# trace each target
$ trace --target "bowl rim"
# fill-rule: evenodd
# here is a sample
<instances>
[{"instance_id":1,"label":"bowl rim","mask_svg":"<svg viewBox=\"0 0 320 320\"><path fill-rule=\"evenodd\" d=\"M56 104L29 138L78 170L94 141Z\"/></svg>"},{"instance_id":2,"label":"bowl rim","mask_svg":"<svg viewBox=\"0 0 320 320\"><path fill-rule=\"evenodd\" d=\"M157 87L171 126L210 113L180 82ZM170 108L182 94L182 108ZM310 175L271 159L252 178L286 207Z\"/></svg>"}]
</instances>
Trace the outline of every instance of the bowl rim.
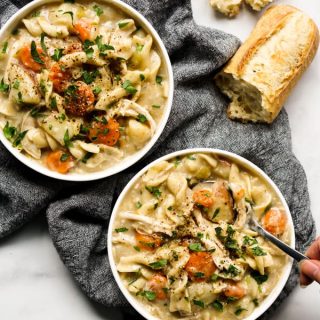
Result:
<instances>
[{"instance_id":1,"label":"bowl rim","mask_svg":"<svg viewBox=\"0 0 320 320\"><path fill-rule=\"evenodd\" d=\"M17 159L23 164L37 172L44 175L55 179L67 181L82 182L102 179L119 173L132 166L143 158L157 142L161 135L168 121L173 102L174 86L173 70L167 50L158 33L147 19L138 11L129 5L119 0L93 0L89 2L105 3L121 10L131 18L138 22L148 33L152 35L154 41L154 45L158 48L161 58L168 75L168 95L165 108L161 118L158 124L154 135L145 146L133 154L124 158L115 165L96 172L67 174L66 175L50 170L40 163L33 159L28 157L12 146L10 142L6 139L1 129L0 132L0 140L7 150ZM34 0L21 8L1 27L0 34L0 39L8 37L11 31L29 14L35 9L41 6L56 3L63 3L63 0Z\"/></svg>"},{"instance_id":2,"label":"bowl rim","mask_svg":"<svg viewBox=\"0 0 320 320\"><path fill-rule=\"evenodd\" d=\"M149 168L162 161L172 159L178 156L181 156L192 153L201 153L214 154L225 157L239 164L250 172L250 171L255 174L266 182L276 194L279 198L286 212L288 219L288 223L290 230L290 246L295 249L295 235L292 217L286 201L280 190L269 176L261 169L256 165L247 159L237 154L232 152L214 148L191 148L177 151L165 155L151 162L137 173L127 184L119 196L115 204L110 217L108 230L107 241L108 257L111 270L117 284L125 298L130 303L133 308L145 318L149 320L159 320L161 319L150 314L143 305L136 300L127 289L123 283L117 270L112 250L112 232L115 218L119 208L125 196L131 188L137 181ZM284 287L289 277L293 263L293 259L289 257L287 262L283 269L281 278L271 292L251 314L242 320L255 320L263 314L274 302L280 294Z\"/></svg>"}]
</instances>

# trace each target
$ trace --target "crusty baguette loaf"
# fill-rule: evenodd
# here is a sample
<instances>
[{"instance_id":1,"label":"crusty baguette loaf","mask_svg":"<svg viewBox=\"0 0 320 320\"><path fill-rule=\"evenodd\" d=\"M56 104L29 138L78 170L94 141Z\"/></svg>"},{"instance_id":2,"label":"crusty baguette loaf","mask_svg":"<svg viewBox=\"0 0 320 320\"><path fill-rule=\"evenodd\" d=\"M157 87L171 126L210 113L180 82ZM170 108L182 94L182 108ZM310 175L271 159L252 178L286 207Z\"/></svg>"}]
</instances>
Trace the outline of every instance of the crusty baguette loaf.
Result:
<instances>
[{"instance_id":1,"label":"crusty baguette loaf","mask_svg":"<svg viewBox=\"0 0 320 320\"><path fill-rule=\"evenodd\" d=\"M234 120L270 123L276 118L291 91L303 73L313 60L319 45L319 32L315 23L305 14L292 6L284 5L277 5L269 8L263 15L250 35L226 66L215 78L217 86L232 100L228 108L228 117Z\"/></svg>"}]
</instances>

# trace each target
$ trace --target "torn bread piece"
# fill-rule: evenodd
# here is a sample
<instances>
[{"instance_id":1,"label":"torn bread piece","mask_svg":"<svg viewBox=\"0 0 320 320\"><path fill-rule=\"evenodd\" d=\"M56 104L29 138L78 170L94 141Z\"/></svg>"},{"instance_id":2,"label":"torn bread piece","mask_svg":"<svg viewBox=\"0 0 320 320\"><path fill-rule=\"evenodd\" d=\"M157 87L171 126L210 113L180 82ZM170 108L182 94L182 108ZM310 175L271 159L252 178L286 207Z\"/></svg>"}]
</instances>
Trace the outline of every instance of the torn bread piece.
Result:
<instances>
[{"instance_id":1,"label":"torn bread piece","mask_svg":"<svg viewBox=\"0 0 320 320\"><path fill-rule=\"evenodd\" d=\"M216 10L225 15L229 17L233 17L239 14L240 8L242 4L243 0L210 0L210 5Z\"/></svg>"},{"instance_id":2,"label":"torn bread piece","mask_svg":"<svg viewBox=\"0 0 320 320\"><path fill-rule=\"evenodd\" d=\"M234 120L268 123L272 123L279 113L291 91L314 58L319 45L319 32L315 23L305 14L292 6L279 5L271 7L265 12L248 38L221 72L215 78L215 82L222 92L230 98L231 102L228 108L228 117Z\"/></svg>"},{"instance_id":3,"label":"torn bread piece","mask_svg":"<svg viewBox=\"0 0 320 320\"><path fill-rule=\"evenodd\" d=\"M251 6L252 9L256 11L260 11L266 6L274 0L245 0L246 3Z\"/></svg>"}]
</instances>

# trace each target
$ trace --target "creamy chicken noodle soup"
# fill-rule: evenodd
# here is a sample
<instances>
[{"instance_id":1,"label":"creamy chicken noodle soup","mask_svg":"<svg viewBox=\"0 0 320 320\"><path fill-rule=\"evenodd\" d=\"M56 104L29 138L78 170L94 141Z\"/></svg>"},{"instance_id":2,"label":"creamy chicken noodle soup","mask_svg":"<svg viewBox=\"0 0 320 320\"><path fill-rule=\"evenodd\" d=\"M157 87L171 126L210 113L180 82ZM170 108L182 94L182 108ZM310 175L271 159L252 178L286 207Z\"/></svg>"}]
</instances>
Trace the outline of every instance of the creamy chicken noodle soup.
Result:
<instances>
[{"instance_id":1,"label":"creamy chicken noodle soup","mask_svg":"<svg viewBox=\"0 0 320 320\"><path fill-rule=\"evenodd\" d=\"M62 173L76 172L81 173L102 170L144 147L154 134L166 106L168 88L166 68L151 36L132 19L114 7L101 3L67 1L44 6L33 12L2 42L0 68L0 122L4 135L12 144L27 156L39 161L50 169Z\"/></svg>"},{"instance_id":2,"label":"creamy chicken noodle soup","mask_svg":"<svg viewBox=\"0 0 320 320\"><path fill-rule=\"evenodd\" d=\"M286 255L249 228L247 222L251 214L269 231L281 239L288 243L290 239L286 213L279 199L264 181L229 160L217 157L211 154L196 153L166 161L159 162L148 170L131 188L120 205L112 230L113 255L117 270L123 283L127 289L151 314L160 319L244 319L269 295L282 275L282 270L288 261Z\"/></svg>"}]
</instances>

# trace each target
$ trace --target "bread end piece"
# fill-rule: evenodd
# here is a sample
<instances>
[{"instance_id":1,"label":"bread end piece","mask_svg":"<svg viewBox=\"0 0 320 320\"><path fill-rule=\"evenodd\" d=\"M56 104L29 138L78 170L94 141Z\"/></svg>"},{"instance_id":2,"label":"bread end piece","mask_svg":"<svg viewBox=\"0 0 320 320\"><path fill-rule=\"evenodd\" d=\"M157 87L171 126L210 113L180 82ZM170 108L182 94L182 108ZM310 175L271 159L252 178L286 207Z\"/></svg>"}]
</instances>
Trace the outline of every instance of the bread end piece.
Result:
<instances>
[{"instance_id":1,"label":"bread end piece","mask_svg":"<svg viewBox=\"0 0 320 320\"><path fill-rule=\"evenodd\" d=\"M317 51L319 44L319 31L313 20L296 8L286 5L277 5L269 8L263 15L250 35L227 65L215 78L216 84L232 101L228 109L228 115L230 119L245 122L255 122L272 123L281 110L291 91L312 61Z\"/></svg>"}]
</instances>

